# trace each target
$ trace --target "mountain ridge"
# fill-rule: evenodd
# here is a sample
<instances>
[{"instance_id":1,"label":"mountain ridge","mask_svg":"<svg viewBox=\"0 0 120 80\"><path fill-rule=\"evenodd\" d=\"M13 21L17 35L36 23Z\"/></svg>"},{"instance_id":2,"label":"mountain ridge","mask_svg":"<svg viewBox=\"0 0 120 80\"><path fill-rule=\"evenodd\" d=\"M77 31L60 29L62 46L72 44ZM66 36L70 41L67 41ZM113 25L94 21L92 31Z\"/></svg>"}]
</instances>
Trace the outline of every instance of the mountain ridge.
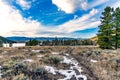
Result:
<instances>
[{"instance_id":1,"label":"mountain ridge","mask_svg":"<svg viewBox=\"0 0 120 80\"><path fill-rule=\"evenodd\" d=\"M15 43L15 41L10 40L4 37L0 36L0 42L5 43Z\"/></svg>"},{"instance_id":2,"label":"mountain ridge","mask_svg":"<svg viewBox=\"0 0 120 80\"><path fill-rule=\"evenodd\" d=\"M16 36L12 36L10 37L5 37L8 39L14 41L20 42L24 42L35 39L39 41L44 41L48 40L51 41L56 39L54 38L57 38L59 40L74 40L75 39L82 40L82 38L76 38L64 37L28 37Z\"/></svg>"}]
</instances>

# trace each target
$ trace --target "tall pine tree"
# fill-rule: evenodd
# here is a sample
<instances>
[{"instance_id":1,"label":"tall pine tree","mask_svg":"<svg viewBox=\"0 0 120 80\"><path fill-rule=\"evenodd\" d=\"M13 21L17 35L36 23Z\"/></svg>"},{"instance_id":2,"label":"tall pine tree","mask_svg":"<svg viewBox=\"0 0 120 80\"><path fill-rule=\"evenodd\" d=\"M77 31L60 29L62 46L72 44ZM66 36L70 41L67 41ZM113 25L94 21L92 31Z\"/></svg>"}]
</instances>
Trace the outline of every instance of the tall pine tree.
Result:
<instances>
[{"instance_id":1,"label":"tall pine tree","mask_svg":"<svg viewBox=\"0 0 120 80\"><path fill-rule=\"evenodd\" d=\"M116 50L119 46L120 48L120 8L116 8L113 15L113 20L114 28L113 26L114 30L114 35L115 33L114 37L115 47Z\"/></svg>"},{"instance_id":2,"label":"tall pine tree","mask_svg":"<svg viewBox=\"0 0 120 80\"><path fill-rule=\"evenodd\" d=\"M98 43L100 47L101 48L105 49L109 49L112 48L112 26L113 26L112 22L113 18L112 20L113 16L112 18L113 13L113 9L110 7L106 7L104 10L104 12L102 12L101 21L101 25L99 26L98 37Z\"/></svg>"}]
</instances>

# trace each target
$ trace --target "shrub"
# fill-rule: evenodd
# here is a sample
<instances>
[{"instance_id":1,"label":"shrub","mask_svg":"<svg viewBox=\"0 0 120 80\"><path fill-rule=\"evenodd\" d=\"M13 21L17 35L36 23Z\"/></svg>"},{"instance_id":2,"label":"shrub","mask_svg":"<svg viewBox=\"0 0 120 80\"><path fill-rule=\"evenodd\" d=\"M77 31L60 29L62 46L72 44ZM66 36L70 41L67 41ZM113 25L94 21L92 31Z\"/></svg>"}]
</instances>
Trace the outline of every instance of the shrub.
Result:
<instances>
[{"instance_id":1,"label":"shrub","mask_svg":"<svg viewBox=\"0 0 120 80\"><path fill-rule=\"evenodd\" d=\"M32 56L36 56L34 55L38 54L33 52L28 55Z\"/></svg>"},{"instance_id":2,"label":"shrub","mask_svg":"<svg viewBox=\"0 0 120 80\"><path fill-rule=\"evenodd\" d=\"M23 60L24 58L24 56L13 56L12 55L11 60L16 61Z\"/></svg>"},{"instance_id":3,"label":"shrub","mask_svg":"<svg viewBox=\"0 0 120 80\"><path fill-rule=\"evenodd\" d=\"M23 73L23 72L27 70L27 65L24 63L16 63L13 67L13 68L15 72L15 74Z\"/></svg>"},{"instance_id":4,"label":"shrub","mask_svg":"<svg viewBox=\"0 0 120 80\"><path fill-rule=\"evenodd\" d=\"M42 75L46 74L46 72L44 68L40 67L38 69L37 67L34 71L35 74L38 75Z\"/></svg>"},{"instance_id":5,"label":"shrub","mask_svg":"<svg viewBox=\"0 0 120 80\"><path fill-rule=\"evenodd\" d=\"M14 80L28 80L30 79L26 76L22 77L18 77L17 79Z\"/></svg>"},{"instance_id":6,"label":"shrub","mask_svg":"<svg viewBox=\"0 0 120 80\"><path fill-rule=\"evenodd\" d=\"M9 69L13 64L14 66L14 61L10 60L6 60L8 61L4 62L2 66L4 67L8 67Z\"/></svg>"},{"instance_id":7,"label":"shrub","mask_svg":"<svg viewBox=\"0 0 120 80\"><path fill-rule=\"evenodd\" d=\"M49 56L48 60L53 63L56 64L58 64L61 60L62 62L63 58L54 56L50 57Z\"/></svg>"}]
</instances>

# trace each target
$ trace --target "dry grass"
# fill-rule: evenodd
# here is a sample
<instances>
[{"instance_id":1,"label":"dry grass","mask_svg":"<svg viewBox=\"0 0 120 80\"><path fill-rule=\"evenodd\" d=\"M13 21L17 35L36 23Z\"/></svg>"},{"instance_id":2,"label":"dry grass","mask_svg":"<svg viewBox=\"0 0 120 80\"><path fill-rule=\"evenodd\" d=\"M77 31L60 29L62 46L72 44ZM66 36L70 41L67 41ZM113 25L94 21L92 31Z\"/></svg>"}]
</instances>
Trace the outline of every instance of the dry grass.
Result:
<instances>
[{"instance_id":1,"label":"dry grass","mask_svg":"<svg viewBox=\"0 0 120 80\"><path fill-rule=\"evenodd\" d=\"M83 48L82 51L78 52L76 53L78 54L73 55L79 62L80 60L81 65L86 67L88 71L92 71L92 72L94 75L95 76L100 80L119 80L120 78L120 70L119 72L120 68L120 51L118 50L102 50L95 48L97 49L90 49L92 50L86 49L86 52ZM97 60L97 62L90 62L91 59ZM85 74L89 73L90 72L86 72Z\"/></svg>"},{"instance_id":2,"label":"dry grass","mask_svg":"<svg viewBox=\"0 0 120 80\"><path fill-rule=\"evenodd\" d=\"M55 76L46 72L44 75L38 76L30 74L31 73L35 73L36 69L38 69L42 70L42 68L46 65L50 65L55 66L58 68L64 68L66 69L68 65L63 64L59 63L62 59L61 60L61 55L69 54L77 60L79 61L79 63L83 70L83 74L85 74L88 78L90 80L120 80L120 50L102 50L97 47L85 47L75 46L77 47L71 46L42 46L40 47L37 46L33 47L29 47L11 48L0 48L0 66L4 67L5 68L0 71L4 73L3 78L0 79L1 80L25 80L30 79L28 80L33 80L33 77L36 77L37 79L41 79L44 77L45 80L51 79L49 80L55 80L60 77L64 77L60 75ZM25 60L25 59L29 59L34 60L30 62L28 61L24 62L24 66L23 63L21 66L27 70L24 71L19 72L21 73L15 73L14 68L15 68L14 66L19 63ZM58 52L60 53L58 57L58 55L51 54L51 52ZM55 65L54 60L58 60L58 66ZM39 52L32 52L32 50L42 50ZM89 61L92 59L97 61L98 62L93 62ZM44 55L44 57L36 57L39 55ZM54 58L51 58L52 57ZM43 70L44 72L44 69Z\"/></svg>"}]
</instances>

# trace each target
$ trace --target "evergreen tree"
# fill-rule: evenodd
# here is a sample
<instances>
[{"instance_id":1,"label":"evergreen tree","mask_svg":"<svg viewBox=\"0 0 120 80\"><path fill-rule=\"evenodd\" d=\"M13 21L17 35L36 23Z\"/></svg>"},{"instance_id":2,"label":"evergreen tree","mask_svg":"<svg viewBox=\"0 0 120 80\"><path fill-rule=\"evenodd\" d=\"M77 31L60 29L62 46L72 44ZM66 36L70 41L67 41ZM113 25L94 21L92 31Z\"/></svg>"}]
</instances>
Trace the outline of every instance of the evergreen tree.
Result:
<instances>
[{"instance_id":1,"label":"evergreen tree","mask_svg":"<svg viewBox=\"0 0 120 80\"><path fill-rule=\"evenodd\" d=\"M113 16L112 18L113 13L113 9L110 7L106 7L104 10L103 14L102 12L101 21L101 25L99 26L98 37L98 43L100 47L101 48L108 49L112 48L112 29L113 23L112 25L112 20Z\"/></svg>"},{"instance_id":2,"label":"evergreen tree","mask_svg":"<svg viewBox=\"0 0 120 80\"><path fill-rule=\"evenodd\" d=\"M27 46L34 46L38 45L39 42L38 41L34 39L35 40L31 40L27 42L26 43Z\"/></svg>"},{"instance_id":3,"label":"evergreen tree","mask_svg":"<svg viewBox=\"0 0 120 80\"><path fill-rule=\"evenodd\" d=\"M42 42L44 46L49 46L54 44L53 41L45 40L47 41L44 41Z\"/></svg>"},{"instance_id":4,"label":"evergreen tree","mask_svg":"<svg viewBox=\"0 0 120 80\"><path fill-rule=\"evenodd\" d=\"M55 45L58 45L58 38L56 36L54 41Z\"/></svg>"},{"instance_id":5,"label":"evergreen tree","mask_svg":"<svg viewBox=\"0 0 120 80\"><path fill-rule=\"evenodd\" d=\"M116 50L119 46L120 48L120 8L116 8L114 12L113 17L114 29L114 33L115 35L114 36L115 48Z\"/></svg>"}]
</instances>

